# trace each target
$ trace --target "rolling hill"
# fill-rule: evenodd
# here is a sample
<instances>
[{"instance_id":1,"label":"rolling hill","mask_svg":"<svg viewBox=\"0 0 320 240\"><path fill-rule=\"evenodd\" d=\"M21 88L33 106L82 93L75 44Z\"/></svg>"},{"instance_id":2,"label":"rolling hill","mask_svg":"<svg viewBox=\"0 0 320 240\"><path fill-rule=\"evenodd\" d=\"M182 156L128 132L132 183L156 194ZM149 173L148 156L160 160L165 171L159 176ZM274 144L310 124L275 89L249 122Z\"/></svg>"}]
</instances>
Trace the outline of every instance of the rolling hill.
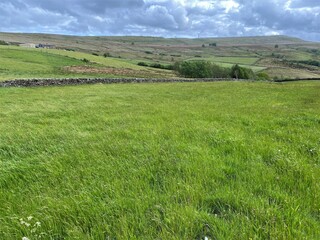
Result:
<instances>
[{"instance_id":1,"label":"rolling hill","mask_svg":"<svg viewBox=\"0 0 320 240\"><path fill-rule=\"evenodd\" d=\"M171 65L176 62L188 60L204 60L213 62L221 66L229 67L235 64L239 64L245 67L253 69L255 72L264 71L272 77L281 78L316 78L320 76L320 67L309 63L320 63L320 43L307 42L300 39L284 36L247 37L235 38L200 38L194 39L147 37L114 37L92 36L73 36L42 34L4 33L0 33L0 41L8 42L11 45L18 45L22 43L45 44L55 45L56 50L41 50L44 52L80 60L85 58L97 65L84 68L76 68L65 65L63 69L68 71L62 71L67 74L93 76L121 76L144 77L172 77L176 74L170 71L159 70L136 66L140 61L150 65L155 63L167 65ZM5 78L4 69L0 73L1 79ZM101 70L102 67L113 68ZM19 49L26 51L23 47ZM118 69L126 69L121 71Z\"/></svg>"}]
</instances>

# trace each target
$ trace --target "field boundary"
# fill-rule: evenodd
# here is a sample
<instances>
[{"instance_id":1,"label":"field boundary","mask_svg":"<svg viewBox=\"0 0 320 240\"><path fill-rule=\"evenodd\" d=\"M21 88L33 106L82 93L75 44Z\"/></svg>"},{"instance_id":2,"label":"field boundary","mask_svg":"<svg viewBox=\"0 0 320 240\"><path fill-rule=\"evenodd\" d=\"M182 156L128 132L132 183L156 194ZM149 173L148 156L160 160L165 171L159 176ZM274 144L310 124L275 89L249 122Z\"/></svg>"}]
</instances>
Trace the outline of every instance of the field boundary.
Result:
<instances>
[{"instance_id":1,"label":"field boundary","mask_svg":"<svg viewBox=\"0 0 320 240\"><path fill-rule=\"evenodd\" d=\"M170 79L148 78L69 78L59 79L52 78L48 79L23 79L9 80L0 82L0 87L26 87L49 86L58 86L73 85L96 84L116 84L123 83L121 84L130 83L167 83L190 82L207 82L230 81L256 81L251 79L244 79L222 78L199 78L195 79L191 78L176 78ZM299 81L312 80L320 80L320 78L305 78L301 79L294 79L274 80L269 82L274 82L278 83Z\"/></svg>"},{"instance_id":2,"label":"field boundary","mask_svg":"<svg viewBox=\"0 0 320 240\"><path fill-rule=\"evenodd\" d=\"M229 81L249 81L247 80L227 78L194 79L182 78L165 79L151 78L66 78L64 79L23 79L9 80L0 82L0 87L25 87L48 86L57 86L72 85L95 84L106 84L127 83L167 83L190 82L206 82Z\"/></svg>"},{"instance_id":3,"label":"field boundary","mask_svg":"<svg viewBox=\"0 0 320 240\"><path fill-rule=\"evenodd\" d=\"M301 78L297 79L286 79L272 80L275 82L281 82L279 83L284 82L292 82L299 81L314 80L320 80L320 78Z\"/></svg>"}]
</instances>

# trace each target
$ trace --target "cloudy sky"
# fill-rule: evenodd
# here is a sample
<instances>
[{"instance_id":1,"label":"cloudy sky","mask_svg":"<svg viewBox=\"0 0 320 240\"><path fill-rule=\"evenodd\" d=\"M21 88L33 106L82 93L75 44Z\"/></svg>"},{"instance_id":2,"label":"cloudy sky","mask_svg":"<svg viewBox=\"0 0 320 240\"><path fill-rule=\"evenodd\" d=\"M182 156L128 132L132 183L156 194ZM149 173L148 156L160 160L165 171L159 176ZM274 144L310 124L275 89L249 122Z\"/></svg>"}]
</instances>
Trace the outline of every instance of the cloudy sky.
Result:
<instances>
[{"instance_id":1,"label":"cloudy sky","mask_svg":"<svg viewBox=\"0 0 320 240\"><path fill-rule=\"evenodd\" d=\"M320 0L194 0L0 0L0 32L35 32L80 35L141 35L171 37L215 37L238 36L269 35L282 34L299 37L304 39L320 41Z\"/></svg>"}]
</instances>

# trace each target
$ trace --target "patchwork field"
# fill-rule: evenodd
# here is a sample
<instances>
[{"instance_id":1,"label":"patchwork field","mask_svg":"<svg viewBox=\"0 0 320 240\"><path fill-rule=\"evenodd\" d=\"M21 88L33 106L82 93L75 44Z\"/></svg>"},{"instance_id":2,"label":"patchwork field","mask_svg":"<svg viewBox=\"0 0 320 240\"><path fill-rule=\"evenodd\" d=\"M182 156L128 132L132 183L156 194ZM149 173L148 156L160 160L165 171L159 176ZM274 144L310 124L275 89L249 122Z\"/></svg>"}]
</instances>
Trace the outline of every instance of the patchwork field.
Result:
<instances>
[{"instance_id":1,"label":"patchwork field","mask_svg":"<svg viewBox=\"0 0 320 240\"><path fill-rule=\"evenodd\" d=\"M12 46L22 43L30 43L37 44L42 43L54 45L56 49L52 50L41 50L45 57L54 54L55 58L63 57L60 63L50 65L50 61L45 60L44 63L49 65L51 73L44 69L33 71L35 77L54 75L83 76L103 77L107 76L130 77L176 77L176 73L172 71L138 66L138 63L173 65L177 62L195 60L202 60L209 61L224 67L230 68L235 64L239 64L243 67L250 68L256 73L265 72L272 78L320 78L320 43L308 42L300 39L284 36L247 37L239 38L201 38L193 39L146 37L87 37L41 34L0 33L0 41L7 42ZM17 76L23 77L20 71L7 73L11 68L0 66L0 79L6 79ZM91 65L83 68L79 67L85 64L79 60L88 59ZM0 64L9 59L3 59L2 53L7 50L0 48ZM13 65L13 58L11 62L5 62L4 65ZM23 52L27 51L24 47L19 47ZM70 64L74 64L77 68L70 68ZM25 74L30 75L30 71ZM21 61L18 57L17 62ZM32 66L32 69L38 66Z\"/></svg>"},{"instance_id":2,"label":"patchwork field","mask_svg":"<svg viewBox=\"0 0 320 240\"><path fill-rule=\"evenodd\" d=\"M206 237L213 239L320 239L320 83L316 81L280 84L256 82L232 82L165 84L133 84L24 88L0 88L0 170L0 239L6 240L27 238L32 239L202 239ZM81 62L67 58L68 64L81 66ZM57 67L61 63L53 57L52 60Z\"/></svg>"}]
</instances>

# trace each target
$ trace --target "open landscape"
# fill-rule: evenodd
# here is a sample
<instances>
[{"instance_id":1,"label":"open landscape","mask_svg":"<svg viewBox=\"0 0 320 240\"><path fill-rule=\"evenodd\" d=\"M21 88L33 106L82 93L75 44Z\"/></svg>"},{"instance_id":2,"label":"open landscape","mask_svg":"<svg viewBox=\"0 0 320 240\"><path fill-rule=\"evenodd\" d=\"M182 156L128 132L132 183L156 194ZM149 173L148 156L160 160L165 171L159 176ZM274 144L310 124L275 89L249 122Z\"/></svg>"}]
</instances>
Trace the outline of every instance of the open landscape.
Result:
<instances>
[{"instance_id":1,"label":"open landscape","mask_svg":"<svg viewBox=\"0 0 320 240\"><path fill-rule=\"evenodd\" d=\"M262 72L268 75L270 79L320 78L320 43L309 42L295 38L283 36L258 37L226 38L171 39L151 37L84 37L42 34L24 34L0 33L0 40L10 45L0 46L0 80L5 80L19 78L47 78L68 76L73 77L115 77L170 78L179 77L178 73L172 69L176 63L187 61L207 61L229 69L237 63L242 67L250 69L257 74ZM17 47L18 44L44 44L55 47L54 49ZM20 63L13 68L12 62Z\"/></svg>"},{"instance_id":2,"label":"open landscape","mask_svg":"<svg viewBox=\"0 0 320 240\"><path fill-rule=\"evenodd\" d=\"M34 79L39 82L62 80L93 79L117 82L142 82L138 84L97 84L69 86L11 87L0 87L0 240L20 239L24 240L43 239L200 239L320 239L320 44L286 36L228 38L198 38L112 37L87 37L41 34L0 33L0 82ZM225 78L206 82L196 81L192 75L204 66L219 73ZM190 74L184 70L199 66ZM173 82L180 79L191 82Z\"/></svg>"}]
</instances>

